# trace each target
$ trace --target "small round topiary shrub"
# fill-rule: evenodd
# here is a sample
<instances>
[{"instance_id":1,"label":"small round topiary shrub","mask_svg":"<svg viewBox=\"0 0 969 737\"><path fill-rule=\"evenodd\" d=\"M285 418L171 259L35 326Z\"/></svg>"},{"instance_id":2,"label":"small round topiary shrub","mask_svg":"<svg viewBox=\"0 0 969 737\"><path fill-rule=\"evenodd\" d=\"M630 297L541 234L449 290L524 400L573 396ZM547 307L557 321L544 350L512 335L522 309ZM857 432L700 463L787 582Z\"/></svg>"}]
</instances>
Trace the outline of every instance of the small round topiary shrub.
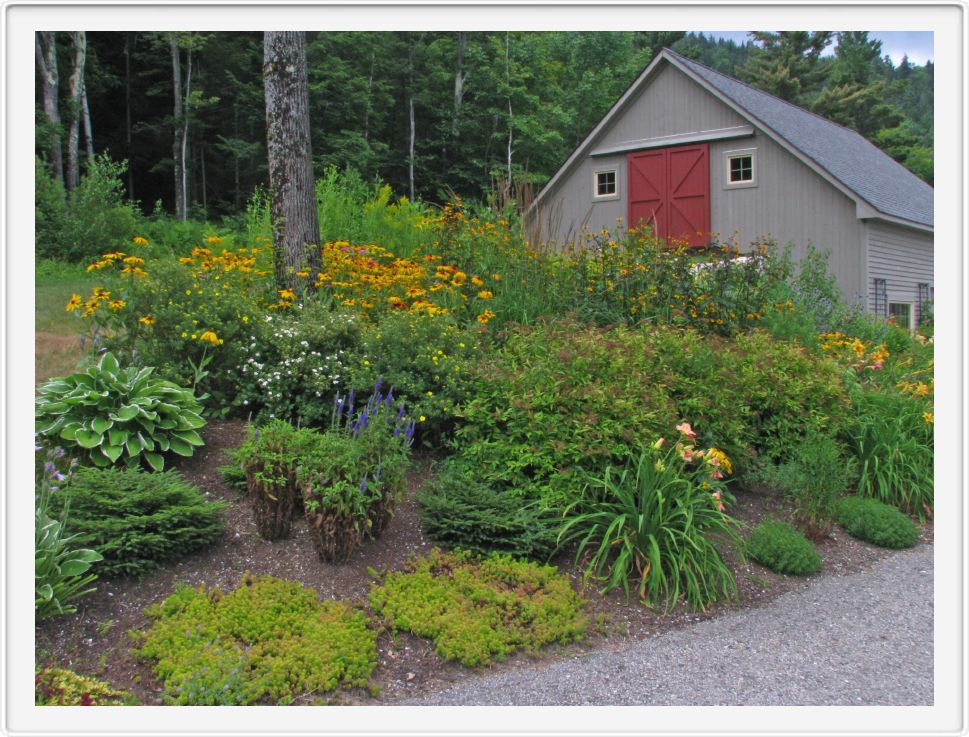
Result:
<instances>
[{"instance_id":1,"label":"small round topiary shrub","mask_svg":"<svg viewBox=\"0 0 969 737\"><path fill-rule=\"evenodd\" d=\"M497 555L482 560L464 551L445 553L435 549L425 557L412 560L406 570L388 573L381 584L371 589L370 604L392 630L410 632L420 637L432 638L439 656L469 666L482 666L504 658L517 649L535 653L542 645L581 639L588 625L583 601L566 577L555 568Z\"/></svg>"},{"instance_id":2,"label":"small round topiary shrub","mask_svg":"<svg viewBox=\"0 0 969 737\"><path fill-rule=\"evenodd\" d=\"M81 675L67 669L56 667L41 667L35 671L35 706L117 706L135 703L133 698L125 692L114 689L108 683L89 677Z\"/></svg>"},{"instance_id":3,"label":"small round topiary shrub","mask_svg":"<svg viewBox=\"0 0 969 737\"><path fill-rule=\"evenodd\" d=\"M821 559L810 541L792 525L769 518L756 526L747 539L746 550L749 556L766 567L783 574L807 575L817 572L821 566Z\"/></svg>"},{"instance_id":4,"label":"small round topiary shrub","mask_svg":"<svg viewBox=\"0 0 969 737\"><path fill-rule=\"evenodd\" d=\"M318 601L318 593L300 584L271 577L253 577L247 573L236 590L225 595L221 590L181 586L166 601L145 610L153 624L147 631L131 634L142 646L133 651L138 658L155 661L153 671L164 682L166 701L184 705L242 705L256 702L290 704L297 695L366 686L376 664L376 632L369 628L366 614L341 601Z\"/></svg>"},{"instance_id":5,"label":"small round topiary shrub","mask_svg":"<svg viewBox=\"0 0 969 737\"><path fill-rule=\"evenodd\" d=\"M897 549L915 546L919 538L919 531L913 522L896 508L885 504L875 499L858 497L848 497L840 503L837 513L837 520L850 535L881 547Z\"/></svg>"}]
</instances>

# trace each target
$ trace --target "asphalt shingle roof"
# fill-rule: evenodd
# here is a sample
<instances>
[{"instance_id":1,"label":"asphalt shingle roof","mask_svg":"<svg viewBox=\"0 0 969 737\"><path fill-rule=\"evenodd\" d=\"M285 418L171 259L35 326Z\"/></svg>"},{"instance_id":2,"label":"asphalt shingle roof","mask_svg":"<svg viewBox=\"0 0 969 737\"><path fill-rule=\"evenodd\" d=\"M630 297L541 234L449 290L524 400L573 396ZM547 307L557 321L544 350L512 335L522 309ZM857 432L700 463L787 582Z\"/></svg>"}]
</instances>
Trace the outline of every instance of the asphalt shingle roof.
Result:
<instances>
[{"instance_id":1,"label":"asphalt shingle roof","mask_svg":"<svg viewBox=\"0 0 969 737\"><path fill-rule=\"evenodd\" d=\"M928 226L934 225L934 189L879 149L860 134L666 49L666 53L701 78L763 125L768 127L881 213Z\"/></svg>"}]
</instances>

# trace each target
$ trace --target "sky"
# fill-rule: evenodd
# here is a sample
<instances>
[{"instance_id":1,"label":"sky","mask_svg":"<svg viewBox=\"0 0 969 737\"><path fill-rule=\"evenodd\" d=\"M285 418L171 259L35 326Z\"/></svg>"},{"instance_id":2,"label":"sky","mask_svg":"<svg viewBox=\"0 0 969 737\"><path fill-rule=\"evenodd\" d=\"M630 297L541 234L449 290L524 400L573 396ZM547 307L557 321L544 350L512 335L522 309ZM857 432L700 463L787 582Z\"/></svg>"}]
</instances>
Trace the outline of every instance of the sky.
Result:
<instances>
[{"instance_id":1,"label":"sky","mask_svg":"<svg viewBox=\"0 0 969 737\"><path fill-rule=\"evenodd\" d=\"M882 54L890 56L894 64L898 64L906 53L910 62L917 65L924 65L927 60L934 60L933 32L920 31L907 32L897 31L889 31L883 32L869 31L869 36L882 41ZM747 32L739 31L724 32L718 31L703 31L704 35L711 35L741 43L749 40ZM834 43L825 52L833 53Z\"/></svg>"}]
</instances>

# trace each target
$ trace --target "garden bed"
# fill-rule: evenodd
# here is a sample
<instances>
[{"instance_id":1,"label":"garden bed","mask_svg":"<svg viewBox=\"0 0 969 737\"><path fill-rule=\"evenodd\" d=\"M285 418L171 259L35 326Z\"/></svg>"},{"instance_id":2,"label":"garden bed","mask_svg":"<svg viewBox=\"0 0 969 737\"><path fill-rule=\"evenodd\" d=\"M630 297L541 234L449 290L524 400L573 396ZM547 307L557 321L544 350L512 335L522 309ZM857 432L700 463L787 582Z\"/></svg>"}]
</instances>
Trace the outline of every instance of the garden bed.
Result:
<instances>
[{"instance_id":1,"label":"garden bed","mask_svg":"<svg viewBox=\"0 0 969 737\"><path fill-rule=\"evenodd\" d=\"M382 536L359 547L344 565L320 562L304 518L295 519L292 538L270 543L259 537L246 496L225 483L217 468L227 462L225 451L238 446L246 433L243 421L211 421L202 433L206 443L195 456L177 464L183 474L211 498L227 501L224 535L218 544L141 578L105 578L98 581L96 592L78 601L78 613L48 619L36 628L37 663L49 662L108 681L115 688L130 691L142 704L161 704L161 686L148 665L133 658L128 630L141 630L149 624L143 609L170 596L178 582L233 590L246 571L299 582L318 591L323 598L337 598L365 602L373 579L367 569L386 570L402 569L411 555L428 553L433 545L422 536L414 495L432 472L433 458L420 455L408 479L408 493ZM363 689L329 695L307 694L294 703L387 704L437 691L475 672L437 657L432 643L407 634L381 633L378 638L378 665L372 680L380 689L374 696ZM616 591L603 598L588 590L590 622L588 637L582 643L546 648L541 655L546 661L596 649L620 649L628 638L640 640L723 613L728 607L715 606L705 613L694 613L681 604L667 614L647 609ZM732 608L762 606L788 591L810 586L812 579L781 576L753 562L731 561L739 591L739 600ZM841 575L862 570L891 553L850 537L837 527L816 545L823 562L821 575ZM770 514L778 515L782 502L768 492L738 492L733 514L751 526ZM567 554L554 561L581 586L581 577ZM515 655L492 670L514 668L533 661L528 655ZM921 527L921 542L932 542L932 523Z\"/></svg>"}]
</instances>

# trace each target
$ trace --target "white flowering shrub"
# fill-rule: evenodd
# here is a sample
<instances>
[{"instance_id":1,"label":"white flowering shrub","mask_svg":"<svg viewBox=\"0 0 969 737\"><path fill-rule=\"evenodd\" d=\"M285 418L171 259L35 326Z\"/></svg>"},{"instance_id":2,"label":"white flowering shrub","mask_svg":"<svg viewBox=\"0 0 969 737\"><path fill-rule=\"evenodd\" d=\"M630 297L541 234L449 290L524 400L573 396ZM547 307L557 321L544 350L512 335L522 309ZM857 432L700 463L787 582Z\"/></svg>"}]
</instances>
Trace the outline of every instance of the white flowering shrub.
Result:
<instances>
[{"instance_id":1,"label":"white flowering shrub","mask_svg":"<svg viewBox=\"0 0 969 737\"><path fill-rule=\"evenodd\" d=\"M341 388L349 384L349 363L351 354L359 358L360 328L358 318L352 314L328 311L318 306L308 306L289 315L268 316L242 347L242 359L237 369L239 389L235 402L241 411L261 420L276 418L303 426L322 426L329 421L334 398Z\"/></svg>"}]
</instances>

